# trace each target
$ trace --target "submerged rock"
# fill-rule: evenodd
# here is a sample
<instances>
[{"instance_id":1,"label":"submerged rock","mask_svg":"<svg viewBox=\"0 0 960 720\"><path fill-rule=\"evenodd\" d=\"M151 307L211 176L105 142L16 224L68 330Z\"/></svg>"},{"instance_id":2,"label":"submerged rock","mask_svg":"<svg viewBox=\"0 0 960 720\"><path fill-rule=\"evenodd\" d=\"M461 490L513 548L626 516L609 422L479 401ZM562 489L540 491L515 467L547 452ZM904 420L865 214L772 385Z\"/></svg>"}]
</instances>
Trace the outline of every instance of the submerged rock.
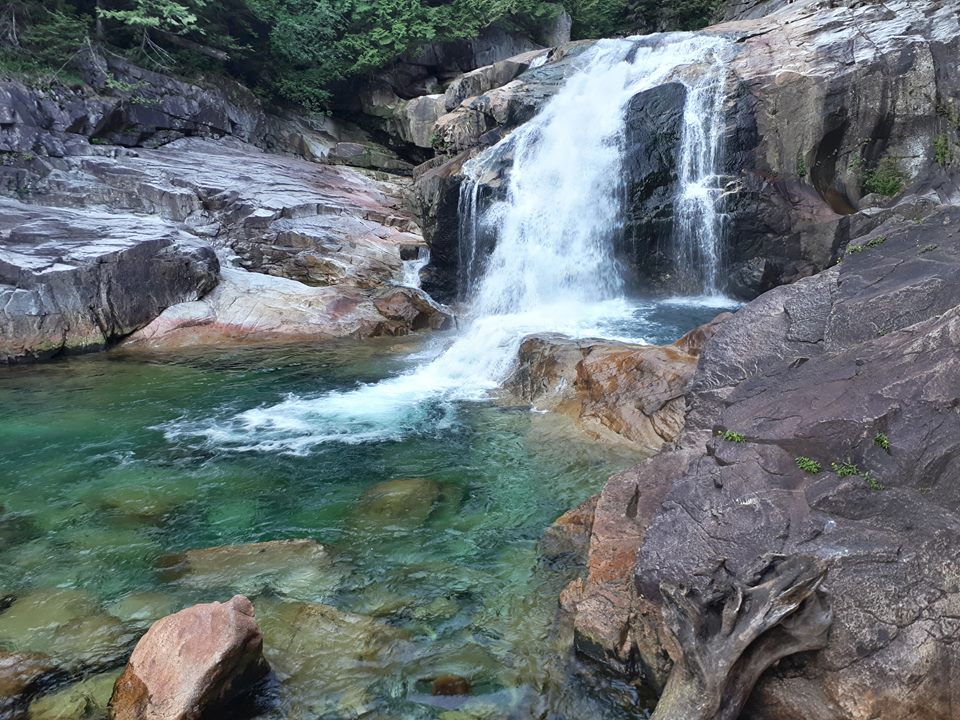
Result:
<instances>
[{"instance_id":1,"label":"submerged rock","mask_svg":"<svg viewBox=\"0 0 960 720\"><path fill-rule=\"evenodd\" d=\"M442 498L443 488L438 482L425 478L405 478L381 482L367 489L358 501L355 517L364 523L379 526L417 526L423 524L433 511L435 506Z\"/></svg>"},{"instance_id":2,"label":"submerged rock","mask_svg":"<svg viewBox=\"0 0 960 720\"><path fill-rule=\"evenodd\" d=\"M188 587L206 590L225 589L233 592L254 595L268 591L303 599L319 598L335 589L340 580L340 572L323 546L312 540L283 540L240 545L235 545L189 550L180 554L161 558L158 564L163 578Z\"/></svg>"},{"instance_id":3,"label":"submerged rock","mask_svg":"<svg viewBox=\"0 0 960 720\"><path fill-rule=\"evenodd\" d=\"M238 595L225 603L213 603L193 606L156 622L138 643L121 676L117 679L110 701L110 712L112 720L194 720L223 707L252 691L252 686L270 670L262 656L263 639L255 617L253 605L245 597Z\"/></svg>"},{"instance_id":4,"label":"submerged rock","mask_svg":"<svg viewBox=\"0 0 960 720\"><path fill-rule=\"evenodd\" d=\"M88 678L56 692L36 699L29 706L29 720L106 720L108 713L108 704L116 681L120 673L118 669Z\"/></svg>"},{"instance_id":5,"label":"submerged rock","mask_svg":"<svg viewBox=\"0 0 960 720\"><path fill-rule=\"evenodd\" d=\"M0 644L17 652L41 653L50 657L61 667L71 672L109 667L116 664L125 656L135 639L135 634L117 618L103 612L96 598L86 591L74 589L38 589L18 597L11 606L0 614Z\"/></svg>"},{"instance_id":6,"label":"submerged rock","mask_svg":"<svg viewBox=\"0 0 960 720\"><path fill-rule=\"evenodd\" d=\"M293 714L307 713L313 716L361 717L373 707L374 688L382 683L400 683L411 655L411 647L404 632L367 617L344 612L327 605L308 603L284 603L264 598L256 603L264 637L264 652L283 687L281 706Z\"/></svg>"},{"instance_id":7,"label":"submerged rock","mask_svg":"<svg viewBox=\"0 0 960 720\"><path fill-rule=\"evenodd\" d=\"M32 696L42 691L44 685L57 675L57 665L46 655L34 653L10 653L0 651L0 718L15 718L21 715Z\"/></svg>"}]
</instances>

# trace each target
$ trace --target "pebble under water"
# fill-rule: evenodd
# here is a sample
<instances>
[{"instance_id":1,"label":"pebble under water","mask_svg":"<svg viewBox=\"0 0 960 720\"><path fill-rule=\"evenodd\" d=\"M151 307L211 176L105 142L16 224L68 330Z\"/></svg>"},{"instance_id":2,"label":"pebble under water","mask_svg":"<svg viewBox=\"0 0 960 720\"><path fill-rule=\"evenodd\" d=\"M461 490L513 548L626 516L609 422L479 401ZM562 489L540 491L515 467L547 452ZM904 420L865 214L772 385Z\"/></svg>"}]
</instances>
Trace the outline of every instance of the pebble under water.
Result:
<instances>
[{"instance_id":1,"label":"pebble under water","mask_svg":"<svg viewBox=\"0 0 960 720\"><path fill-rule=\"evenodd\" d=\"M571 571L539 559L538 541L550 522L600 489L606 477L640 459L632 450L593 443L558 417L469 400L434 408L436 423L418 423L416 432L357 443L320 443L301 453L239 449L170 430L186 424L217 421L294 396L318 396L399 374L415 363L422 344L435 338L338 343L307 348L237 349L160 357L111 352L44 365L0 370L0 402L6 411L0 435L0 593L10 607L0 614L0 649L51 654L74 678L119 669L137 636L155 618L199 601L225 600L238 591L253 599L277 681L263 691L257 715L272 718L642 718L631 689L598 677L570 655L570 633L555 621L558 595ZM325 556L291 547L275 551L258 564L223 557L185 570L175 554L190 549L307 537L326 546ZM657 306L655 314L641 304L633 328L667 341L713 316L718 309Z\"/></svg>"}]
</instances>

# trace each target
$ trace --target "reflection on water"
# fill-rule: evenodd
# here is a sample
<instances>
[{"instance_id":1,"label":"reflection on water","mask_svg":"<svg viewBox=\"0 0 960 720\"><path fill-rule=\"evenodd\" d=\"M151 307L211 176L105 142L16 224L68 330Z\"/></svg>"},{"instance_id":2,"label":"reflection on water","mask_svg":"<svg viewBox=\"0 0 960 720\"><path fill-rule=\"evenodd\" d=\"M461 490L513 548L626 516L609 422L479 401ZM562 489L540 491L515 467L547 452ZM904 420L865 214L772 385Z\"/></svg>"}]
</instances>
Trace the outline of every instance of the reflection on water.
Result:
<instances>
[{"instance_id":1,"label":"reflection on water","mask_svg":"<svg viewBox=\"0 0 960 720\"><path fill-rule=\"evenodd\" d=\"M163 428L201 418L226 417L307 393L347 390L405 370L416 347L409 340L332 345L319 348L235 350L169 359L113 354L0 371L0 401L6 412L0 432L0 596L16 601L0 617L0 649L47 652L76 676L117 668L130 644L151 619L195 602L227 599L235 590L250 593L264 629L268 654L280 680L265 699L264 716L421 718L510 717L625 717L633 702L629 689L591 688L592 678L567 657L569 638L550 628L564 576L540 565L536 547L545 525L598 489L607 475L638 460L626 451L591 444L568 430L560 419L470 401L456 402L448 419L423 432L362 443L317 445L304 455L236 451L168 439ZM324 563L288 553L272 555L269 571L218 561L219 573L171 571L169 555L193 548L294 538L314 538L330 551ZM433 694L445 675L463 678L458 695ZM330 615L316 603L327 604L346 614ZM359 660L356 647L369 649Z\"/></svg>"}]
</instances>

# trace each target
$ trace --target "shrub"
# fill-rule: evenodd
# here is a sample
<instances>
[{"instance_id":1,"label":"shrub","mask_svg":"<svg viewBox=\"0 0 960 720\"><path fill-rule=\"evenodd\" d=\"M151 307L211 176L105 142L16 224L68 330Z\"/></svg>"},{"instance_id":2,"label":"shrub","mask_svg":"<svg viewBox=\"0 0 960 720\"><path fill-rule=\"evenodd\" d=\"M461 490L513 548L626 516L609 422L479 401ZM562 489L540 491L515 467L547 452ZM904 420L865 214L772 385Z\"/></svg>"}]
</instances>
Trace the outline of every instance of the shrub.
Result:
<instances>
[{"instance_id":1,"label":"shrub","mask_svg":"<svg viewBox=\"0 0 960 720\"><path fill-rule=\"evenodd\" d=\"M840 477L856 476L861 474L861 472L857 465L853 464L849 458L847 460L839 462L833 462L831 465L834 472Z\"/></svg>"},{"instance_id":2,"label":"shrub","mask_svg":"<svg viewBox=\"0 0 960 720\"><path fill-rule=\"evenodd\" d=\"M947 135L939 135L934 141L934 157L936 162L940 165L944 167L952 160L952 153Z\"/></svg>"},{"instance_id":3,"label":"shrub","mask_svg":"<svg viewBox=\"0 0 960 720\"><path fill-rule=\"evenodd\" d=\"M813 459L803 456L795 458L796 465L803 471L810 474L818 474L821 470L821 464Z\"/></svg>"},{"instance_id":4,"label":"shrub","mask_svg":"<svg viewBox=\"0 0 960 720\"><path fill-rule=\"evenodd\" d=\"M893 158L883 158L874 170L867 173L864 182L864 189L869 193L874 193L889 197L893 197L899 194L904 188L908 177L903 171L898 161Z\"/></svg>"},{"instance_id":5,"label":"shrub","mask_svg":"<svg viewBox=\"0 0 960 720\"><path fill-rule=\"evenodd\" d=\"M740 433L728 430L721 433L721 438L726 441L737 443L743 443L746 439L744 435Z\"/></svg>"},{"instance_id":6,"label":"shrub","mask_svg":"<svg viewBox=\"0 0 960 720\"><path fill-rule=\"evenodd\" d=\"M874 438L874 443L882 449L889 454L891 450L891 444L889 439L887 435L881 432L877 432Z\"/></svg>"},{"instance_id":7,"label":"shrub","mask_svg":"<svg viewBox=\"0 0 960 720\"><path fill-rule=\"evenodd\" d=\"M863 478L867 484L868 487L871 491L878 492L884 489L883 486L873 474L869 472L863 474Z\"/></svg>"}]
</instances>

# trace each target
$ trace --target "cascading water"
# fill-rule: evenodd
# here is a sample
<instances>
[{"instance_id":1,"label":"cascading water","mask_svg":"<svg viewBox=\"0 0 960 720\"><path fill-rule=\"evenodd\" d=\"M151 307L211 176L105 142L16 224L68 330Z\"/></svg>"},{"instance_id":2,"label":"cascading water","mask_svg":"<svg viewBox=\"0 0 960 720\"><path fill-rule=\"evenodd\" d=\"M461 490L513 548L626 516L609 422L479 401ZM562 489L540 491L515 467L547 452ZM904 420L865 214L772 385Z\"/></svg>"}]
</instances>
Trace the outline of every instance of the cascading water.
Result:
<instances>
[{"instance_id":1,"label":"cascading water","mask_svg":"<svg viewBox=\"0 0 960 720\"><path fill-rule=\"evenodd\" d=\"M630 99L638 93L673 79L690 87L684 120L681 200L677 212L691 213L690 221L679 224L701 255L690 253L691 262L700 262L700 255L713 264L705 273L704 290L714 292L720 231L697 226L719 220L715 209L707 208L715 198L712 187L719 125L710 118L722 104L721 59L727 41L713 37L674 34L641 39L601 41L581 56L582 66L535 118L468 164L460 208L464 220L461 250L470 307L461 332L448 347L428 350L418 367L402 375L346 393L335 392L312 398L292 397L274 406L252 409L213 427L169 427L168 435L204 435L208 440L240 449L302 451L326 441L356 442L389 439L444 426L450 422L451 402L482 399L506 378L523 336L543 331L611 337L630 320L634 309L624 296L622 277L612 252L613 240L621 233L624 213L623 158L625 115ZM481 209L479 182L501 162L502 152L513 156L504 198ZM481 259L476 242L481 228L497 237L492 251Z\"/></svg>"},{"instance_id":2,"label":"cascading water","mask_svg":"<svg viewBox=\"0 0 960 720\"><path fill-rule=\"evenodd\" d=\"M420 288L421 284L420 271L429 263L430 257L430 253L428 247L418 247L416 257L402 262L402 277L400 283L401 286L414 288Z\"/></svg>"},{"instance_id":3,"label":"cascading water","mask_svg":"<svg viewBox=\"0 0 960 720\"><path fill-rule=\"evenodd\" d=\"M679 272L686 289L712 296L719 296L718 277L722 265L724 216L722 205L724 197L723 177L718 167L722 151L723 125L723 108L726 97L726 69L724 52L714 52L706 67L693 82L687 84L688 96L685 104L679 163L679 189L674 212L675 222L674 238Z\"/></svg>"}]
</instances>

